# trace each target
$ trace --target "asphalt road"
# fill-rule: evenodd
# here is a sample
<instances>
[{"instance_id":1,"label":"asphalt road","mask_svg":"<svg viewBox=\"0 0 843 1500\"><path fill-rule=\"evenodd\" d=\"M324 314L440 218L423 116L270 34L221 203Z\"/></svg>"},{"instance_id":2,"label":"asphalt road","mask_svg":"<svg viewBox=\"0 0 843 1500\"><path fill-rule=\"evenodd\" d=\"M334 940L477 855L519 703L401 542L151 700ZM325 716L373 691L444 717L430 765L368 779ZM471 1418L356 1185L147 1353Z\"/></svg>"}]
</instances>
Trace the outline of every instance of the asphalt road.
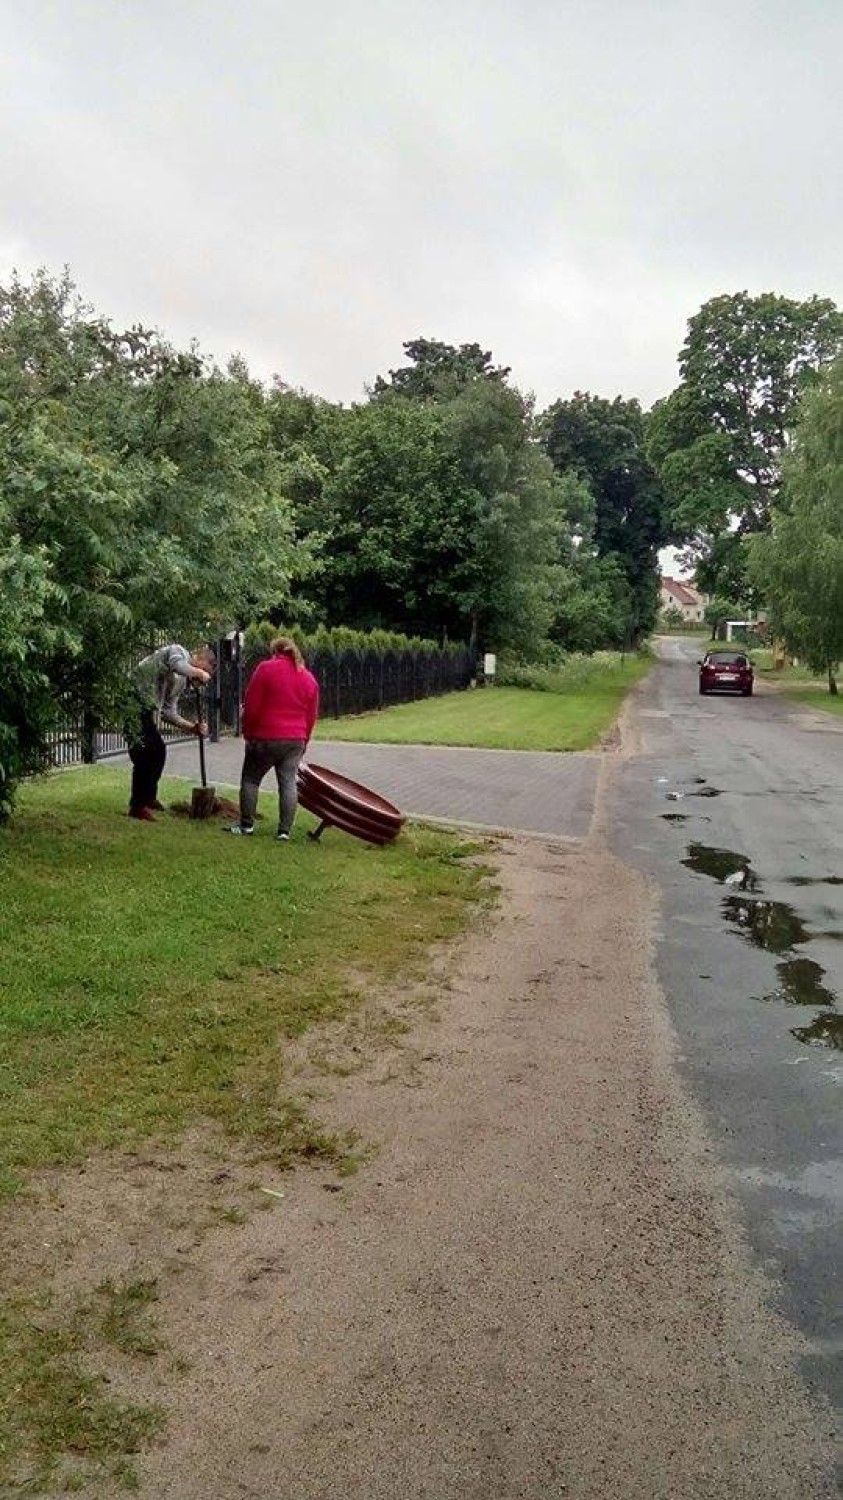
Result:
<instances>
[{"instance_id":1,"label":"asphalt road","mask_svg":"<svg viewBox=\"0 0 843 1500\"><path fill-rule=\"evenodd\" d=\"M812 1351L804 1375L840 1405L843 1394L843 1257L841 1250L843 1186L840 1092L843 1081L843 722L815 712L803 712L775 692L759 690L751 699L728 695L699 697L694 642L662 642L659 664L637 695L632 714L644 754L623 762L616 785L612 840L619 855L657 881L663 895L658 964L681 1047L680 1063L708 1116L710 1128L743 1203L752 1246L780 1288L781 1307L807 1335Z\"/></svg>"}]
</instances>

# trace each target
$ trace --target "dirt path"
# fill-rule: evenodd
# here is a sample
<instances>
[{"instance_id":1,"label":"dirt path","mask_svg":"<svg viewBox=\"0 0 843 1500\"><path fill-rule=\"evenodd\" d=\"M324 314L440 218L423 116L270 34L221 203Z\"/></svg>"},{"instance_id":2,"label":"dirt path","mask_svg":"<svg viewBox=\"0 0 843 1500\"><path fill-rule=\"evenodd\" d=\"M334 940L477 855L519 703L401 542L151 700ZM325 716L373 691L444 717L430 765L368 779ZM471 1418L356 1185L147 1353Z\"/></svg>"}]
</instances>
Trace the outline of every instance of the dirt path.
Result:
<instances>
[{"instance_id":1,"label":"dirt path","mask_svg":"<svg viewBox=\"0 0 843 1500\"><path fill-rule=\"evenodd\" d=\"M269 1211L195 1233L195 1207L220 1172L187 1149L164 1171L154 1165L78 1179L61 1254L70 1276L159 1274L161 1329L172 1358L159 1357L141 1392L162 1395L170 1411L166 1441L138 1462L145 1500L417 1500L548 1500L552 1497L637 1500L781 1500L834 1495L824 1413L811 1410L795 1372L798 1343L763 1305L765 1288L749 1263L696 1113L675 1082L670 1032L651 968L652 899L643 882L600 848L512 841L500 849L503 910L438 966L439 1001L397 1048L377 1049L359 1073L341 1079L358 1039L335 1036L320 1056L324 1111L381 1144L377 1157L344 1184L315 1171L259 1179L285 1195L264 1197Z\"/></svg>"}]
</instances>

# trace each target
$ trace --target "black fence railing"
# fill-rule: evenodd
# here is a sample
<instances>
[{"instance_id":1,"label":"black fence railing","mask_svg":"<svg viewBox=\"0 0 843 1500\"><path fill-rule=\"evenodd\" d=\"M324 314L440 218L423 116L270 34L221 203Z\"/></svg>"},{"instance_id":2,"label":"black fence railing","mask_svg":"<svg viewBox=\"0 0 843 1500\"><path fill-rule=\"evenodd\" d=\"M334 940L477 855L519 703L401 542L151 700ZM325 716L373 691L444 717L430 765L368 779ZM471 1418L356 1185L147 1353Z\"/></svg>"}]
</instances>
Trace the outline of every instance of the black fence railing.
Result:
<instances>
[{"instance_id":1,"label":"black fence railing","mask_svg":"<svg viewBox=\"0 0 843 1500\"><path fill-rule=\"evenodd\" d=\"M474 659L467 647L457 651L420 650L386 651L348 649L340 651L323 650L305 651L306 662L320 684L321 716L327 718L362 713L405 702L468 688L474 672ZM243 664L244 685L258 661L269 655L265 650L251 650L246 653Z\"/></svg>"},{"instance_id":2,"label":"black fence railing","mask_svg":"<svg viewBox=\"0 0 843 1500\"><path fill-rule=\"evenodd\" d=\"M467 647L456 651L420 650L318 650L305 652L307 662L320 684L322 718L354 714L467 688L475 672L474 658ZM202 705L212 741L224 733L239 733L242 695L254 666L269 653L260 648L241 651L238 635L232 634L213 643L219 665L212 683L204 692ZM119 723L95 723L89 715L68 713L57 725L51 737L51 758L56 767L95 761L125 752L126 742ZM188 689L181 699L180 712L186 720L196 716L195 694ZM189 738L177 730L162 726L165 738L172 743Z\"/></svg>"}]
</instances>

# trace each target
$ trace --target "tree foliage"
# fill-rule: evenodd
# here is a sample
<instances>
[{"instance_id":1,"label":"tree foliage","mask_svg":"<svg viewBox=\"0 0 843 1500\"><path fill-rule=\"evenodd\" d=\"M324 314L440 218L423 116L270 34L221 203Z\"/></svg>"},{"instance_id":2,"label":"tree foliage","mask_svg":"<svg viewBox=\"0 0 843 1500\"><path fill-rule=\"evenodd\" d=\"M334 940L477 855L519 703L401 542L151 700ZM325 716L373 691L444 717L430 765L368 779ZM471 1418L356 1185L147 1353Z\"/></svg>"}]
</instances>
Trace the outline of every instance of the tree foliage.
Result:
<instances>
[{"instance_id":1,"label":"tree foliage","mask_svg":"<svg viewBox=\"0 0 843 1500\"><path fill-rule=\"evenodd\" d=\"M765 591L771 607L771 623L793 653L798 654L813 671L828 673L830 691L837 693L836 674L843 656L843 356L802 402L792 453L785 460L783 490L773 510L771 532L754 540L750 567L757 585Z\"/></svg>"},{"instance_id":2,"label":"tree foliage","mask_svg":"<svg viewBox=\"0 0 843 1500\"><path fill-rule=\"evenodd\" d=\"M28 285L16 280L0 291L0 488L3 531L0 558L6 584L0 653L13 663L0 684L0 734L6 771L4 807L19 768L43 761L49 702L98 717L123 687L126 648L140 636L160 630L198 637L218 622L240 619L288 596L291 578L307 564L306 552L295 549L291 508L282 491L280 469L261 392L237 361L226 373L206 363L195 350L179 353L153 333L138 327L119 333L80 301L68 276L56 281L41 273Z\"/></svg>"},{"instance_id":3,"label":"tree foliage","mask_svg":"<svg viewBox=\"0 0 843 1500\"><path fill-rule=\"evenodd\" d=\"M504 384L511 372L510 368L493 364L491 351L485 351L475 342L456 347L428 338L418 338L404 343L403 348L409 363L399 369L389 371L389 381L377 376L373 390L373 396L399 395L415 399L447 399L478 379L482 379Z\"/></svg>"},{"instance_id":4,"label":"tree foliage","mask_svg":"<svg viewBox=\"0 0 843 1500\"><path fill-rule=\"evenodd\" d=\"M306 431L280 411L276 432L285 466L295 468L298 524L322 543L322 572L306 589L326 622L369 628L383 626L426 635L482 639L491 646L524 649L547 637L553 619L559 535L564 526L563 492L550 465L532 441L532 408L477 346L449 347L422 340L405 346L409 357L420 361L419 379L395 379L367 403L348 409L324 406L309 411Z\"/></svg>"},{"instance_id":5,"label":"tree foliage","mask_svg":"<svg viewBox=\"0 0 843 1500\"><path fill-rule=\"evenodd\" d=\"M648 421L647 447L665 488L672 530L688 542L695 563L707 562L708 589L734 595L734 564L739 554L727 549L723 560L731 565L731 576L721 573L715 553L716 542L733 528L743 535L767 530L798 403L803 393L843 346L843 317L831 300L814 297L802 302L769 293L753 296L745 292L710 299L690 321L680 360L681 383L671 395L655 407ZM740 593L746 589L745 565Z\"/></svg>"},{"instance_id":6,"label":"tree foliage","mask_svg":"<svg viewBox=\"0 0 843 1500\"><path fill-rule=\"evenodd\" d=\"M620 645L626 637L636 641L653 626L657 609L658 551L670 538L666 523L661 485L644 449L645 420L638 402L617 397L612 401L577 391L572 399L555 402L544 415L541 426L544 446L558 472L577 475L585 485L593 501L589 542L600 566L589 570L593 579L600 578L603 595L608 589L613 601L610 616L623 609L626 617L618 637L616 623L608 640Z\"/></svg>"}]
</instances>

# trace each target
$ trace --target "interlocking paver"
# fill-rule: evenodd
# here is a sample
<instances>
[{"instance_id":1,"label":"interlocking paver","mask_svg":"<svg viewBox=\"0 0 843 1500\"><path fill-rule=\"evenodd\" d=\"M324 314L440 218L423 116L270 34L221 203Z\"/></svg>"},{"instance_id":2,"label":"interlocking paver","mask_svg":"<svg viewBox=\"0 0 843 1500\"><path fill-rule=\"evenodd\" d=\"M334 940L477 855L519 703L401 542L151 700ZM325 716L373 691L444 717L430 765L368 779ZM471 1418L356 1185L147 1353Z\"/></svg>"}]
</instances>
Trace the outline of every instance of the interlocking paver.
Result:
<instances>
[{"instance_id":1,"label":"interlocking paver","mask_svg":"<svg viewBox=\"0 0 843 1500\"><path fill-rule=\"evenodd\" d=\"M309 759L367 784L412 815L561 836L584 837L588 831L600 758L597 754L488 750L408 745L373 745L318 741L312 745ZM207 747L209 780L220 785L238 785L243 751L242 740L228 739ZM197 778L198 768L197 747L189 742L170 747L166 774ZM269 776L263 786L271 790L275 780Z\"/></svg>"}]
</instances>

